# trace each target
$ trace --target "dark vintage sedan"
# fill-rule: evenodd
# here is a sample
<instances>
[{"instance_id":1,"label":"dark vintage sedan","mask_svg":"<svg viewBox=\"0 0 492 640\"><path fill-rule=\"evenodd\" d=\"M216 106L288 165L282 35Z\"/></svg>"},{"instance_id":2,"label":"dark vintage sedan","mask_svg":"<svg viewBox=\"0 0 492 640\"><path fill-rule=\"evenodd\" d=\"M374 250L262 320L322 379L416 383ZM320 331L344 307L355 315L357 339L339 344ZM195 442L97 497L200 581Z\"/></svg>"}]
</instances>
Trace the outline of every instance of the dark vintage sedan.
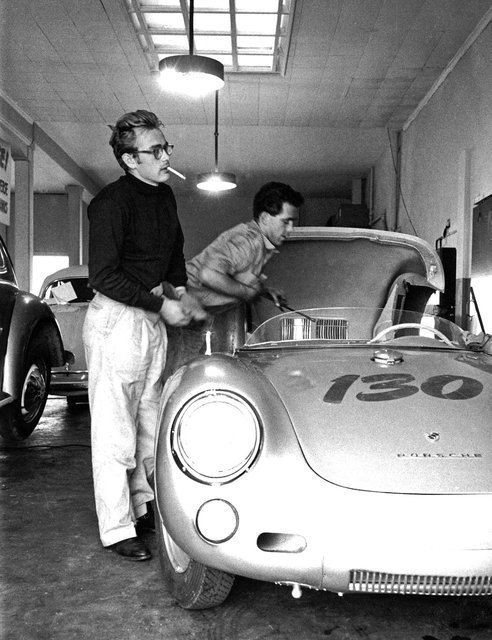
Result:
<instances>
[{"instance_id":1,"label":"dark vintage sedan","mask_svg":"<svg viewBox=\"0 0 492 640\"><path fill-rule=\"evenodd\" d=\"M3 240L0 237L0 435L5 439L19 440L24 439L30 435L40 420L47 400L51 374L51 367L64 364L64 351L60 331L54 316L49 307L36 296L19 289L13 267Z\"/></svg>"},{"instance_id":2,"label":"dark vintage sedan","mask_svg":"<svg viewBox=\"0 0 492 640\"><path fill-rule=\"evenodd\" d=\"M159 551L168 588L182 608L206 608L223 602L237 575L288 585L298 597L304 588L350 593L486 596L492 594L492 341L489 335L473 336L434 312L428 298L444 286L443 270L437 253L423 240L403 234L365 229L298 228L266 267L269 285L283 289L291 310L261 299L245 314L246 326L239 315L222 338L235 346L232 353L214 353L214 326L207 337L207 353L185 364L169 379L163 395L156 448L155 473Z\"/></svg>"}]
</instances>

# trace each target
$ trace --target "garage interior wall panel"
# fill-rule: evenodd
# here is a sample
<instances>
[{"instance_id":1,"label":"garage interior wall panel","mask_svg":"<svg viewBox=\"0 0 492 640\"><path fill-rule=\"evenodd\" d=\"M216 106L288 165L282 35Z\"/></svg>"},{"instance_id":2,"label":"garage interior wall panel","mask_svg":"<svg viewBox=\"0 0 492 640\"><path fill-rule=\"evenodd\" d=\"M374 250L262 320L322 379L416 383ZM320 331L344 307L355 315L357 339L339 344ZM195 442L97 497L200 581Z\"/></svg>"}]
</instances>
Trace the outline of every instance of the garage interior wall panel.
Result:
<instances>
[{"instance_id":1,"label":"garage interior wall panel","mask_svg":"<svg viewBox=\"0 0 492 640\"><path fill-rule=\"evenodd\" d=\"M492 194L474 205L473 214L471 284L474 290L475 300L478 307L478 313L473 303L471 309L478 317L479 311L486 333L492 332L492 298L490 294L492 283ZM479 330L475 321L474 328L475 332Z\"/></svg>"},{"instance_id":2,"label":"garage interior wall panel","mask_svg":"<svg viewBox=\"0 0 492 640\"><path fill-rule=\"evenodd\" d=\"M374 168L374 192L373 196L374 200L373 219L375 223L372 228L379 229L397 230L395 227L395 172L389 138L387 136L387 147L385 151L379 159Z\"/></svg>"},{"instance_id":3,"label":"garage interior wall panel","mask_svg":"<svg viewBox=\"0 0 492 640\"><path fill-rule=\"evenodd\" d=\"M252 217L252 202L251 198L238 197L232 192L226 192L217 196L213 194L204 194L191 192L188 196L181 194L176 196L179 216L185 239L184 252L187 259L193 257L215 238L221 232Z\"/></svg>"},{"instance_id":4,"label":"garage interior wall panel","mask_svg":"<svg viewBox=\"0 0 492 640\"><path fill-rule=\"evenodd\" d=\"M476 277L492 275L492 196L489 196L475 205L473 212L473 247L472 270L472 276Z\"/></svg>"},{"instance_id":5,"label":"garage interior wall panel","mask_svg":"<svg viewBox=\"0 0 492 640\"><path fill-rule=\"evenodd\" d=\"M327 226L331 226L337 215L340 208L343 204L349 204L350 200L331 198L320 198L305 198L305 202L301 209L299 222L300 226Z\"/></svg>"},{"instance_id":6,"label":"garage interior wall panel","mask_svg":"<svg viewBox=\"0 0 492 640\"><path fill-rule=\"evenodd\" d=\"M235 225L253 218L253 197L238 197L233 193L216 196L193 193L187 196L177 195L178 211L185 237L185 257L190 258L200 251L221 232ZM51 194L35 193L34 198L34 253L40 255L68 255L69 250L68 207L66 194ZM306 198L301 211L300 223L304 226L325 226L327 220L336 213L342 201L337 198ZM87 209L88 205L84 201L82 220L83 244L83 262L88 263L88 226ZM0 224L0 230L5 240L8 235L8 229ZM302 191L302 187L292 184L293 188Z\"/></svg>"},{"instance_id":7,"label":"garage interior wall panel","mask_svg":"<svg viewBox=\"0 0 492 640\"><path fill-rule=\"evenodd\" d=\"M35 194L34 199L34 253L40 255L69 255L70 247L68 209L67 194Z\"/></svg>"},{"instance_id":8,"label":"garage interior wall panel","mask_svg":"<svg viewBox=\"0 0 492 640\"><path fill-rule=\"evenodd\" d=\"M218 195L210 195L199 192L186 195L177 195L178 213L182 226L185 239L184 253L187 259L193 257L222 232L237 224L251 220L253 216L253 202L254 194L250 196L239 196L234 191ZM342 200L337 198L309 197L304 193L305 200L300 212L300 226L325 226L328 219L336 215ZM291 187L303 193L303 189L301 184L290 182Z\"/></svg>"},{"instance_id":9,"label":"garage interior wall panel","mask_svg":"<svg viewBox=\"0 0 492 640\"><path fill-rule=\"evenodd\" d=\"M416 117L403 132L401 185L405 206L401 202L399 216L399 230L414 235L410 217L418 236L433 244L441 235L449 218L451 226L446 242L447 246L458 246L458 236L463 233L463 212L460 206L460 159L464 150L471 149L470 200L469 215L471 216L472 203L492 193L492 24L489 24L460 60ZM376 214L386 210L394 223L394 194L395 175L389 146L387 151L379 160L376 166ZM460 255L457 259L458 278L460 275Z\"/></svg>"}]
</instances>

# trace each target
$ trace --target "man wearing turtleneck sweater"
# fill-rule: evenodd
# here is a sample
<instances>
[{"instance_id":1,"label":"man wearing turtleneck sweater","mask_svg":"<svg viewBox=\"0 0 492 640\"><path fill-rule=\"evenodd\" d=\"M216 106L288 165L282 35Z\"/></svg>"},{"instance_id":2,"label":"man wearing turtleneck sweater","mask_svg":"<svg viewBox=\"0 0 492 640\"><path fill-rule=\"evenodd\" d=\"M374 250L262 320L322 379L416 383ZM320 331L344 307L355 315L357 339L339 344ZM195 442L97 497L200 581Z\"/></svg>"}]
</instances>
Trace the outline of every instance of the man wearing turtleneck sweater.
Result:
<instances>
[{"instance_id":1,"label":"man wearing turtleneck sweater","mask_svg":"<svg viewBox=\"0 0 492 640\"><path fill-rule=\"evenodd\" d=\"M94 491L100 536L103 546L130 560L147 560L152 556L138 533L151 521L149 510L153 496L153 449L167 348L166 325L181 327L192 321L203 321L207 316L198 302L186 292L187 279L183 251L183 235L177 215L176 202L171 188L165 184L169 178L169 159L173 146L168 143L161 129L162 124L155 114L141 109L121 117L113 128L110 141L115 157L126 174L102 189L89 205L89 282L96 294L88 309L83 334L88 363ZM164 280L171 284L172 297L162 296Z\"/></svg>"}]
</instances>

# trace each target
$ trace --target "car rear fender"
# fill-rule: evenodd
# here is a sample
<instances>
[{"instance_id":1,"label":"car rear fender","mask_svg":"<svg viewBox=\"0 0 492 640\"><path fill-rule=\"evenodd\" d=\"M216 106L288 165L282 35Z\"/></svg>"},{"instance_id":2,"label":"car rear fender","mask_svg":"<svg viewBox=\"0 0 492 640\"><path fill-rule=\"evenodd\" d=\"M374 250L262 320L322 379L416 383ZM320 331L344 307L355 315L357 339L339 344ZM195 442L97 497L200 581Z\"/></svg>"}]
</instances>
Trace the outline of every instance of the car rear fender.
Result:
<instances>
[{"instance_id":1,"label":"car rear fender","mask_svg":"<svg viewBox=\"0 0 492 640\"><path fill-rule=\"evenodd\" d=\"M15 300L15 295L17 291L17 287L10 283L2 282L0 293L0 374L0 406L9 402L9 395L3 392L3 387L4 365L7 348L10 323Z\"/></svg>"},{"instance_id":2,"label":"car rear fender","mask_svg":"<svg viewBox=\"0 0 492 640\"><path fill-rule=\"evenodd\" d=\"M50 355L52 367L64 365L64 349L60 330L53 314L47 305L33 295L17 291L14 300L9 331L6 341L6 347L4 369L3 390L16 398L23 381L23 364L29 343L35 338L39 338L45 343Z\"/></svg>"}]
</instances>

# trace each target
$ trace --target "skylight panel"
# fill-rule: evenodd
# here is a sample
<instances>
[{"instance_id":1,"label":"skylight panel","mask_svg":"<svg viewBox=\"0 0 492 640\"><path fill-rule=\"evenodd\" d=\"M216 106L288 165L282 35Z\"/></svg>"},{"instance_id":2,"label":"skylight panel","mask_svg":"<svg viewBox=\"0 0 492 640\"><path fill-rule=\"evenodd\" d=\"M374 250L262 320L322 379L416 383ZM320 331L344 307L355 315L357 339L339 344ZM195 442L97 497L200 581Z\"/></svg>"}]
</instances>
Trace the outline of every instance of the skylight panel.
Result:
<instances>
[{"instance_id":1,"label":"skylight panel","mask_svg":"<svg viewBox=\"0 0 492 640\"><path fill-rule=\"evenodd\" d=\"M197 13L196 11L194 18L194 23L195 35L202 31L205 32L222 32L230 34L231 22L229 13Z\"/></svg>"},{"instance_id":2,"label":"skylight panel","mask_svg":"<svg viewBox=\"0 0 492 640\"><path fill-rule=\"evenodd\" d=\"M278 0L235 0L236 13L244 12L263 13L275 13L278 11L278 7L279 3Z\"/></svg>"},{"instance_id":3,"label":"skylight panel","mask_svg":"<svg viewBox=\"0 0 492 640\"><path fill-rule=\"evenodd\" d=\"M188 41L185 35L180 36L178 35L153 35L153 44L161 50L161 51L171 55L178 53L185 54L188 52Z\"/></svg>"},{"instance_id":4,"label":"skylight panel","mask_svg":"<svg viewBox=\"0 0 492 640\"><path fill-rule=\"evenodd\" d=\"M236 16L237 34L265 34L274 35L276 31L277 19L277 14L237 14Z\"/></svg>"},{"instance_id":5,"label":"skylight panel","mask_svg":"<svg viewBox=\"0 0 492 640\"><path fill-rule=\"evenodd\" d=\"M185 34L185 29L183 17L182 13L156 13L144 12L143 14L147 27L152 31L157 29L174 30L180 30Z\"/></svg>"},{"instance_id":6,"label":"skylight panel","mask_svg":"<svg viewBox=\"0 0 492 640\"><path fill-rule=\"evenodd\" d=\"M243 55L239 54L238 57L238 66L244 70L248 69L252 67L260 69L265 69L271 67L271 63L272 59L271 56L249 55Z\"/></svg>"},{"instance_id":7,"label":"skylight panel","mask_svg":"<svg viewBox=\"0 0 492 640\"><path fill-rule=\"evenodd\" d=\"M199 12L204 10L225 11L229 12L230 8L230 4L229 0L196 0L194 5L195 9L195 14ZM188 8L189 6L189 2L187 2Z\"/></svg>"},{"instance_id":8,"label":"skylight panel","mask_svg":"<svg viewBox=\"0 0 492 640\"><path fill-rule=\"evenodd\" d=\"M225 52L230 53L232 50L231 36L205 36L195 35L195 43L196 53L199 55L206 52L211 53L215 51L220 52Z\"/></svg>"},{"instance_id":9,"label":"skylight panel","mask_svg":"<svg viewBox=\"0 0 492 640\"><path fill-rule=\"evenodd\" d=\"M224 65L226 73L256 72L285 74L295 4L295 0L195 0L193 20L194 40L194 53L218 59ZM157 72L160 59L174 55L185 55L189 50L189 0L125 0L139 40L151 70Z\"/></svg>"}]
</instances>

